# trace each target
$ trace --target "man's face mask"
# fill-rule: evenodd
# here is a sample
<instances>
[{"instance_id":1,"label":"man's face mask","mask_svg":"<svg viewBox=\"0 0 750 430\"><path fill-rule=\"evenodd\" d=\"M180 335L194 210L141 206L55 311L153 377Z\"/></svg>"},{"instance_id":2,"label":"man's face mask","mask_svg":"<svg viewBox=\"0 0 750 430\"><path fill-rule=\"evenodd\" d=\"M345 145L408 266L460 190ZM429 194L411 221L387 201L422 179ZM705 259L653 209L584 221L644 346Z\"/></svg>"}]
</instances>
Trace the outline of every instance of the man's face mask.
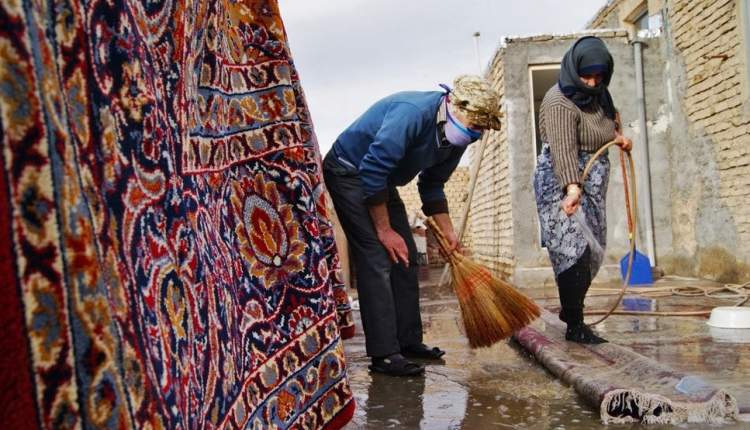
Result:
<instances>
[{"instance_id":1,"label":"man's face mask","mask_svg":"<svg viewBox=\"0 0 750 430\"><path fill-rule=\"evenodd\" d=\"M444 129L446 138L452 145L459 146L465 146L477 140L482 136L482 132L471 129L465 126L451 115L448 109L447 114L448 121L445 124L445 129Z\"/></svg>"}]
</instances>

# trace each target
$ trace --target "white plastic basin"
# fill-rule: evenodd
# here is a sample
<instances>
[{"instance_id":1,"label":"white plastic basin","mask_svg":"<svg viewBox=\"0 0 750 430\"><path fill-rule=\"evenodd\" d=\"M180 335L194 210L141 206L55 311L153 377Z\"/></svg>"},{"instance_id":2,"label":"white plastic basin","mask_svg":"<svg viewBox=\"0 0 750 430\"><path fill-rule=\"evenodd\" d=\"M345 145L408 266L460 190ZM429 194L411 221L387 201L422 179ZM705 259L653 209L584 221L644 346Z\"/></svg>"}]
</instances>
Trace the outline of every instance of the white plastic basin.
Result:
<instances>
[{"instance_id":1,"label":"white plastic basin","mask_svg":"<svg viewBox=\"0 0 750 430\"><path fill-rule=\"evenodd\" d=\"M750 330L746 329L720 328L709 326L709 332L713 341L719 343L746 344L750 343Z\"/></svg>"},{"instance_id":2,"label":"white plastic basin","mask_svg":"<svg viewBox=\"0 0 750 430\"><path fill-rule=\"evenodd\" d=\"M712 310L707 324L713 327L723 328L744 329L750 329L750 308L744 307L726 306L728 307L717 307Z\"/></svg>"}]
</instances>

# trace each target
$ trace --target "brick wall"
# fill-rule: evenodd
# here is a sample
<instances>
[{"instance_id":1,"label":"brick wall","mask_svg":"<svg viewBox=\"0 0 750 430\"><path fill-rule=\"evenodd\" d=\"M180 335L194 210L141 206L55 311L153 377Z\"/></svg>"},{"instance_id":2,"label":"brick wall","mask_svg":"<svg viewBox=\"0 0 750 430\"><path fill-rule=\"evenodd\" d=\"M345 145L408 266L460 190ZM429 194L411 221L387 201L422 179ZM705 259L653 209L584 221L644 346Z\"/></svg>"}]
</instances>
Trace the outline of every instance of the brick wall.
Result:
<instances>
[{"instance_id":1,"label":"brick wall","mask_svg":"<svg viewBox=\"0 0 750 430\"><path fill-rule=\"evenodd\" d=\"M747 64L743 54L745 48L739 14L738 2L733 0L685 0L679 1L668 1L667 6L671 37L677 59L684 66L684 79L681 86L682 110L687 117L691 134L696 139L709 139L712 151L711 155L718 171L718 187L714 191L720 205L727 209L731 215L730 225L713 226L717 229L735 228L740 248L727 250L746 262L750 262L750 159L750 116L747 111ZM684 217L685 213L675 214Z\"/></svg>"},{"instance_id":2,"label":"brick wall","mask_svg":"<svg viewBox=\"0 0 750 430\"><path fill-rule=\"evenodd\" d=\"M645 10L651 16L659 14L664 5L664 0L609 0L594 16L588 23L587 28L606 29L626 29L632 37L636 31L633 21Z\"/></svg>"},{"instance_id":3,"label":"brick wall","mask_svg":"<svg viewBox=\"0 0 750 430\"><path fill-rule=\"evenodd\" d=\"M743 0L648 0L649 15L662 14L665 26L661 36L665 39L663 55L669 65L664 75L664 86L671 103L671 192L673 253L658 264L668 273L695 275L731 282L750 280L750 195L750 104L748 100L748 65L745 56L747 45L742 24L740 4ZM622 20L632 5L632 0L611 0L589 23L594 28L611 25L618 20L621 26L625 24Z\"/></svg>"},{"instance_id":4,"label":"brick wall","mask_svg":"<svg viewBox=\"0 0 750 430\"><path fill-rule=\"evenodd\" d=\"M590 21L587 26L590 28L623 28L620 17L625 13L625 9L623 5L627 0L609 0L597 13Z\"/></svg>"}]
</instances>

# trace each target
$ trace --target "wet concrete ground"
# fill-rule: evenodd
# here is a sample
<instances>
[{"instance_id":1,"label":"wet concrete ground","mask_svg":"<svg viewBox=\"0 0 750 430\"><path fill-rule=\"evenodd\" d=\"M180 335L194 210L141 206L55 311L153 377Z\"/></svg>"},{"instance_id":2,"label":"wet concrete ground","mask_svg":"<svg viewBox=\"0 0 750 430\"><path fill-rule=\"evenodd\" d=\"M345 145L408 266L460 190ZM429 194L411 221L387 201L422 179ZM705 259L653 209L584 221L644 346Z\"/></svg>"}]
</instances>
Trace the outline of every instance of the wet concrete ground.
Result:
<instances>
[{"instance_id":1,"label":"wet concrete ground","mask_svg":"<svg viewBox=\"0 0 750 430\"><path fill-rule=\"evenodd\" d=\"M428 365L424 377L398 378L368 372L369 359L365 356L364 337L359 319L356 337L346 342L350 380L357 404L354 419L345 429L482 429L497 428L520 429L594 429L603 427L596 410L581 400L572 388L557 380L516 344L509 340L487 349L471 350L461 332L458 304L449 287L437 287L434 281L438 276L433 271L429 281L421 283L421 305L426 344L447 350L444 363ZM699 376L733 394L739 402L743 420L750 419L750 331L723 332L710 329L701 317L664 317L612 316L596 328L598 332L610 341L626 346L681 371ZM630 300L630 305L655 310L691 310L734 303L702 297L671 297L654 302ZM552 310L558 303L556 289L539 287L523 290ZM675 426L648 426L649 429L679 428L690 429L720 428L725 429L750 429L750 421L740 421L722 425L690 424ZM668 278L657 281L656 286L711 285L705 281ZM587 300L588 308L603 308L615 297L595 296ZM609 429L642 428L638 424L605 426Z\"/></svg>"}]
</instances>

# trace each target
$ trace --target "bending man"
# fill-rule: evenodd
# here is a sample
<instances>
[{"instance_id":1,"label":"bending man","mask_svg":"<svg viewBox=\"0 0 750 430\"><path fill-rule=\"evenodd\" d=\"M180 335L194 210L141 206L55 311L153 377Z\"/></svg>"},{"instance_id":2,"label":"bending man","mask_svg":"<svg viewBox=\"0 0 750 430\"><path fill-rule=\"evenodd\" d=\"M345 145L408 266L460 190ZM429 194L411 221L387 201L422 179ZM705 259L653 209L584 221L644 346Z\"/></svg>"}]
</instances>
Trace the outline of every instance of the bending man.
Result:
<instances>
[{"instance_id":1,"label":"bending man","mask_svg":"<svg viewBox=\"0 0 750 430\"><path fill-rule=\"evenodd\" d=\"M481 137L483 130L500 128L499 96L482 78L475 76L461 76L456 79L452 90L444 86L446 91L396 93L375 103L339 136L324 160L324 178L343 228L353 252L367 353L372 359L371 370L396 376L407 376L422 373L425 367L407 358L439 359L445 352L423 345L416 262L417 253L405 209L396 188L406 184L419 174L418 188L425 215L434 217L455 250L459 244L448 214L448 205L443 189L468 145Z\"/></svg>"}]
</instances>

